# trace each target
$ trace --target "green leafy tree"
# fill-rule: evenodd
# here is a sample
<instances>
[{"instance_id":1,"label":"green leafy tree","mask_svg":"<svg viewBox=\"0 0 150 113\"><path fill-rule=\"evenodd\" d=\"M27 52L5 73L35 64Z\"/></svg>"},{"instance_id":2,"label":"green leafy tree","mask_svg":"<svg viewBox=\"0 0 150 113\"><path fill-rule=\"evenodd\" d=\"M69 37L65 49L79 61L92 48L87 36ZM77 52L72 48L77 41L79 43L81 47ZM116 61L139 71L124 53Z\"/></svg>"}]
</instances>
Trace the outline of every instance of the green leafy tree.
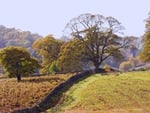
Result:
<instances>
[{"instance_id":1,"label":"green leafy tree","mask_svg":"<svg viewBox=\"0 0 150 113\"><path fill-rule=\"evenodd\" d=\"M62 45L61 50L59 56L59 58L57 60L57 65L60 71L63 72L74 72L83 70L82 61L84 54L83 55L84 49L82 48L84 48L80 40L78 39L73 39L67 42Z\"/></svg>"},{"instance_id":2,"label":"green leafy tree","mask_svg":"<svg viewBox=\"0 0 150 113\"><path fill-rule=\"evenodd\" d=\"M43 73L49 73L49 69L52 62L56 60L57 60L57 59L59 56L60 49L63 43L61 40L56 39L51 35L49 35L44 38L37 40L33 43L33 47L38 54L39 55L42 57L42 65L43 69L40 71Z\"/></svg>"},{"instance_id":3,"label":"green leafy tree","mask_svg":"<svg viewBox=\"0 0 150 113\"><path fill-rule=\"evenodd\" d=\"M72 35L81 41L86 48L86 53L89 58L93 63L95 67L96 71L103 62L104 61L111 56L117 56L117 54L120 54L120 49L124 47L127 44L125 40L118 36L117 35L117 34L123 28L118 20L112 17L105 17L101 15L83 14L75 18L73 18L66 26L64 31L71 32L71 36ZM70 31L67 31L68 30Z\"/></svg>"},{"instance_id":4,"label":"green leafy tree","mask_svg":"<svg viewBox=\"0 0 150 113\"><path fill-rule=\"evenodd\" d=\"M150 13L148 18L147 18L145 27L146 29L143 39L144 44L143 45L143 50L140 55L141 56L139 56L141 60L145 62L150 61Z\"/></svg>"},{"instance_id":5,"label":"green leafy tree","mask_svg":"<svg viewBox=\"0 0 150 113\"><path fill-rule=\"evenodd\" d=\"M31 57L29 53L25 48L21 47L14 47L11 46L4 48L0 50L0 61L1 65L5 68L6 73L8 77L15 77L16 75L18 82L21 81L21 76L26 76L26 75L35 73L35 70L40 67L40 66L37 60Z\"/></svg>"}]
</instances>

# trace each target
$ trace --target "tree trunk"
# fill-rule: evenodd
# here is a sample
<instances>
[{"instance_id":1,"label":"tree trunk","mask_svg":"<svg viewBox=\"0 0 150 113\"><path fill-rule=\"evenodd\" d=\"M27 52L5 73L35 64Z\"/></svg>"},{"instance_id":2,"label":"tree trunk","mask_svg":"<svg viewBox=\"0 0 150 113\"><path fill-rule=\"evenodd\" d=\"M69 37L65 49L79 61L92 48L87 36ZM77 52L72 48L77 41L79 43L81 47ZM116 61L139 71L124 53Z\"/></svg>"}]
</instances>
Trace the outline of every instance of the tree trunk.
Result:
<instances>
[{"instance_id":1,"label":"tree trunk","mask_svg":"<svg viewBox=\"0 0 150 113\"><path fill-rule=\"evenodd\" d=\"M21 76L19 72L20 67L20 63L18 62L16 62L16 65L15 65L17 69L16 72L17 81L20 82L21 80Z\"/></svg>"},{"instance_id":2,"label":"tree trunk","mask_svg":"<svg viewBox=\"0 0 150 113\"><path fill-rule=\"evenodd\" d=\"M20 74L16 74L17 80L19 83L21 80L21 75Z\"/></svg>"},{"instance_id":3,"label":"tree trunk","mask_svg":"<svg viewBox=\"0 0 150 113\"><path fill-rule=\"evenodd\" d=\"M94 62L95 70L96 74L99 70L99 63L98 62Z\"/></svg>"}]
</instances>

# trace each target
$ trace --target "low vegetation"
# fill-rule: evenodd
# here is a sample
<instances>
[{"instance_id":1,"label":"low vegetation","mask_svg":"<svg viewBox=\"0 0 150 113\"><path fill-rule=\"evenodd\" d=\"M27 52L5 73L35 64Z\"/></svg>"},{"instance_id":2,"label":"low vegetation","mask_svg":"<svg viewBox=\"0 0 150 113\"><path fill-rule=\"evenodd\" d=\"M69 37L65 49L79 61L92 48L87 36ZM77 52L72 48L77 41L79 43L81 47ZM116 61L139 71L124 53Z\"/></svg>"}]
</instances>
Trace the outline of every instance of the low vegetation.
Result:
<instances>
[{"instance_id":1,"label":"low vegetation","mask_svg":"<svg viewBox=\"0 0 150 113\"><path fill-rule=\"evenodd\" d=\"M120 64L119 69L122 71L128 71L135 67L139 64L140 64L140 62L138 58L134 58L133 56L130 56L128 61L125 61Z\"/></svg>"},{"instance_id":2,"label":"low vegetation","mask_svg":"<svg viewBox=\"0 0 150 113\"><path fill-rule=\"evenodd\" d=\"M72 74L58 75L58 74L53 76L49 76L31 77L27 77L22 79L22 82L18 83L15 79L16 78L8 79L0 79L0 113L5 112L9 112L13 110L18 109L29 107L33 105L41 100L55 87L59 84L63 82L70 77L71 77Z\"/></svg>"},{"instance_id":3,"label":"low vegetation","mask_svg":"<svg viewBox=\"0 0 150 113\"><path fill-rule=\"evenodd\" d=\"M107 76L103 76L100 74L96 74L82 81L75 85L69 90L64 94L64 100L58 105L54 108L48 111L48 113L50 112L55 113L53 112L59 113L57 112L66 113L83 113L81 112L90 113L117 113L115 112L124 113L149 113L150 111L150 100L149 102L150 96L150 77L149 75L150 71L145 71L141 72L131 72L120 74L119 76L113 75Z\"/></svg>"}]
</instances>

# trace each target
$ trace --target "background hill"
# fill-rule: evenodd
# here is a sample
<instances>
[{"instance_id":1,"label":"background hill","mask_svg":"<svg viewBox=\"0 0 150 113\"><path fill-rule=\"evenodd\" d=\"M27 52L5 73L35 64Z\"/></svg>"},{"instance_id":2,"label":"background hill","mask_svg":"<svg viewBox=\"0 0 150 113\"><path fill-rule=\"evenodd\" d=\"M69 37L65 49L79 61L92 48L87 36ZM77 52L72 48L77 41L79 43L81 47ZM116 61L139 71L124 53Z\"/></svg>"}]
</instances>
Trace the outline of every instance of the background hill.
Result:
<instances>
[{"instance_id":1,"label":"background hill","mask_svg":"<svg viewBox=\"0 0 150 113\"><path fill-rule=\"evenodd\" d=\"M34 55L34 52L32 48L32 45L34 41L40 38L42 38L42 36L38 34L34 34L29 31L23 31L13 28L8 28L2 25L0 25L0 48L3 48L7 46L20 46L24 47L28 49L31 55Z\"/></svg>"}]
</instances>

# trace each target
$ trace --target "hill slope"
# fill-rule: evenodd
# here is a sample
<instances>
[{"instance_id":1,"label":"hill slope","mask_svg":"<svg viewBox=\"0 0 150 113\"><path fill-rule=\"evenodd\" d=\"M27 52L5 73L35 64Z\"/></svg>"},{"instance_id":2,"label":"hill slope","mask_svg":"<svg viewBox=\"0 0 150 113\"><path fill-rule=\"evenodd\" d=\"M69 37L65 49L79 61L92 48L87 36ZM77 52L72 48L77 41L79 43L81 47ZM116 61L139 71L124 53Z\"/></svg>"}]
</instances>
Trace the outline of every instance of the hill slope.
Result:
<instances>
[{"instance_id":1,"label":"hill slope","mask_svg":"<svg viewBox=\"0 0 150 113\"><path fill-rule=\"evenodd\" d=\"M149 109L150 103L150 71L144 72L135 72L125 73L118 76L101 76L100 74L96 74L76 84L68 91L64 94L64 99L62 103L58 105L54 108L48 111L52 112L71 113L149 113L150 111L150 107Z\"/></svg>"}]
</instances>

